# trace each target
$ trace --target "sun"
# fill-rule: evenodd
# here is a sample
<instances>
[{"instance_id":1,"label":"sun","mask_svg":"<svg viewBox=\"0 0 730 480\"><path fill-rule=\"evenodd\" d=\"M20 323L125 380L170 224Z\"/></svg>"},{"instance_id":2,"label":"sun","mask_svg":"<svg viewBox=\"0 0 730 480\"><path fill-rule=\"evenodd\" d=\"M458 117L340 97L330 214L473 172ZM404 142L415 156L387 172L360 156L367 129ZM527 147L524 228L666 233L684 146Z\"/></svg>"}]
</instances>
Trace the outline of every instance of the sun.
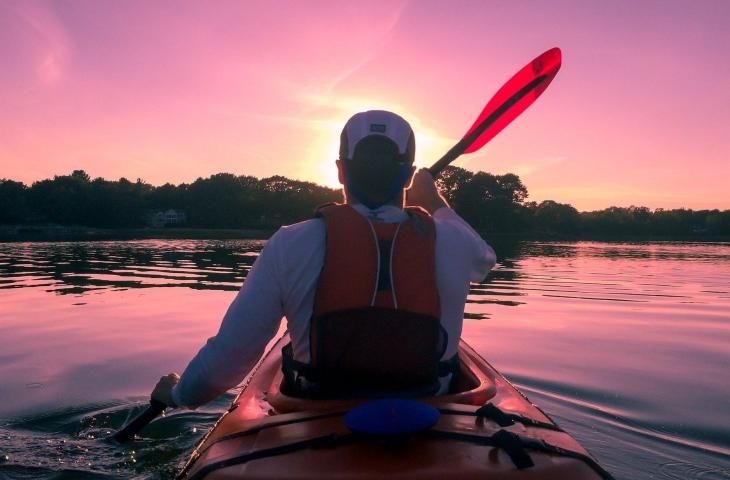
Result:
<instances>
[{"instance_id":1,"label":"sun","mask_svg":"<svg viewBox=\"0 0 730 480\"><path fill-rule=\"evenodd\" d=\"M428 167L434 163L455 143L454 139L445 137L425 122L415 113L402 105L394 104L384 104L375 101L369 102L360 98L346 98L329 98L330 106L335 114L312 123L311 127L317 131L308 147L308 164L311 168L312 180L322 185L332 188L340 188L335 161L339 155L339 140L342 129L348 118L356 112L377 109L389 110L397 113L407 120L413 128L416 140L416 153L415 166L420 167Z\"/></svg>"},{"instance_id":2,"label":"sun","mask_svg":"<svg viewBox=\"0 0 730 480\"><path fill-rule=\"evenodd\" d=\"M335 163L339 156L339 139L342 126L336 121L329 121L323 127L318 139L312 146L310 161L317 173L315 181L320 184L332 188L341 188L338 178L337 168Z\"/></svg>"},{"instance_id":3,"label":"sun","mask_svg":"<svg viewBox=\"0 0 730 480\"><path fill-rule=\"evenodd\" d=\"M320 162L320 166L321 165L319 178L321 179L320 184L332 188L339 188L342 186L339 181L338 176L337 168L335 163L337 156L336 154L335 156L331 157L331 161L329 160L325 162Z\"/></svg>"}]
</instances>

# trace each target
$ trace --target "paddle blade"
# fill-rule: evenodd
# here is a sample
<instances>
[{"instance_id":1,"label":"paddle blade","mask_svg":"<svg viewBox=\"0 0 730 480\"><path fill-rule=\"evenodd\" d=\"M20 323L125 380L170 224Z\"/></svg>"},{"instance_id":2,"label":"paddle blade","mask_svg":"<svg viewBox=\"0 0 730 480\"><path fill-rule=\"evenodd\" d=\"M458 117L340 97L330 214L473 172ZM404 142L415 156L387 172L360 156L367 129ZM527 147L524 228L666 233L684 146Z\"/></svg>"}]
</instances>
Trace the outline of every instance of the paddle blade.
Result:
<instances>
[{"instance_id":1,"label":"paddle blade","mask_svg":"<svg viewBox=\"0 0 730 480\"><path fill-rule=\"evenodd\" d=\"M151 399L149 407L118 432L112 435L112 439L120 443L124 443L132 438L142 429L163 412L167 406L164 403Z\"/></svg>"},{"instance_id":2,"label":"paddle blade","mask_svg":"<svg viewBox=\"0 0 730 480\"><path fill-rule=\"evenodd\" d=\"M475 122L461 140L469 144L462 153L470 153L478 150L502 130L534 102L542 93L554 78L561 66L561 50L556 47L545 52L533 60L506 82L487 104Z\"/></svg>"}]
</instances>

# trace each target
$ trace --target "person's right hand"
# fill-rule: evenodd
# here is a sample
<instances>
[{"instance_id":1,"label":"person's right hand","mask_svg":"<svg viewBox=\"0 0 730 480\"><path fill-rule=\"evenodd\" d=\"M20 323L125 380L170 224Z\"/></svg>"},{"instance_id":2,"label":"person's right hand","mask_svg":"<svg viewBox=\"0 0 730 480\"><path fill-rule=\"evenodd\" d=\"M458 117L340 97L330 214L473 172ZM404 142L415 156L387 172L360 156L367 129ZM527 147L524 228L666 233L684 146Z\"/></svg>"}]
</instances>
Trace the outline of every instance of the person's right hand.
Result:
<instances>
[{"instance_id":1,"label":"person's right hand","mask_svg":"<svg viewBox=\"0 0 730 480\"><path fill-rule=\"evenodd\" d=\"M173 400L171 392L174 387L180 380L180 376L176 373L171 373L163 377L161 377L151 394L151 398L173 408L178 407Z\"/></svg>"},{"instance_id":2,"label":"person's right hand","mask_svg":"<svg viewBox=\"0 0 730 480\"><path fill-rule=\"evenodd\" d=\"M446 200L441 196L436 187L434 179L429 171L425 168L420 168L414 176L411 187L406 192L406 204L410 206L418 206L422 207L432 214L438 209L444 207L448 207Z\"/></svg>"}]
</instances>

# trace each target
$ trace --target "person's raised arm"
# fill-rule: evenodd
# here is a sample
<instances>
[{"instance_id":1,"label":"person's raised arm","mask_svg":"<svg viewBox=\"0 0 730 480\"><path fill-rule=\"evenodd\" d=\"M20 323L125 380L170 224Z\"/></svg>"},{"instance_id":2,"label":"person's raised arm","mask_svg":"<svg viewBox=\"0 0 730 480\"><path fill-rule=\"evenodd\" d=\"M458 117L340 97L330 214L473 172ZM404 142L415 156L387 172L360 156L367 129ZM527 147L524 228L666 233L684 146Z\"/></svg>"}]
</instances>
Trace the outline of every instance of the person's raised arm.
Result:
<instances>
[{"instance_id":1,"label":"person's raised arm","mask_svg":"<svg viewBox=\"0 0 730 480\"><path fill-rule=\"evenodd\" d=\"M468 245L471 253L471 268L470 279L477 282L483 280L487 274L496 263L496 256L494 251L471 226L454 211L449 206L444 197L439 193L434 180L428 169L420 169L414 176L411 187L407 192L407 205L420 206L426 209L434 218L437 223L451 225L463 240L454 245Z\"/></svg>"}]
</instances>

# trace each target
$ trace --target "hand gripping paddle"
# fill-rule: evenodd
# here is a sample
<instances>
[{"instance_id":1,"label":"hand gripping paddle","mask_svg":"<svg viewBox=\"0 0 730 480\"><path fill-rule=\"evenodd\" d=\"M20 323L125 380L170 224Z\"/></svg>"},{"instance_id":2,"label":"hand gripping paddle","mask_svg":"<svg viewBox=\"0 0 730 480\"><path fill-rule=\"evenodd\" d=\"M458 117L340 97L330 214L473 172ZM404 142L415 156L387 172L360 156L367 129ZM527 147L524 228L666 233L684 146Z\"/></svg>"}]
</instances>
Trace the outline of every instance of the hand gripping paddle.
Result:
<instances>
[{"instance_id":1,"label":"hand gripping paddle","mask_svg":"<svg viewBox=\"0 0 730 480\"><path fill-rule=\"evenodd\" d=\"M439 160L428 169L434 178L448 165L460 155L477 151L487 143L533 103L543 92L554 78L561 66L561 52L559 48L552 48L533 60L507 81L489 101L475 122L460 141L455 145Z\"/></svg>"}]
</instances>

